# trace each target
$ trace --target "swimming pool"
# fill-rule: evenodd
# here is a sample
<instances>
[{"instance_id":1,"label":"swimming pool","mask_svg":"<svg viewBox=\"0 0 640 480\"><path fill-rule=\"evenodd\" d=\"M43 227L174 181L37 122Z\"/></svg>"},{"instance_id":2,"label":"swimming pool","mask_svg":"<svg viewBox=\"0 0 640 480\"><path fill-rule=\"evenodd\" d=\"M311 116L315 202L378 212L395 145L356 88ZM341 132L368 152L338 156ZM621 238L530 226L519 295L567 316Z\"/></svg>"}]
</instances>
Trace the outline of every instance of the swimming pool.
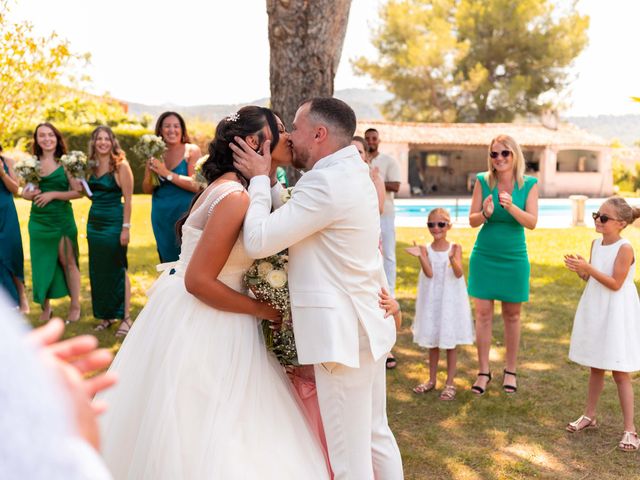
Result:
<instances>
[{"instance_id":1,"label":"swimming pool","mask_svg":"<svg viewBox=\"0 0 640 480\"><path fill-rule=\"evenodd\" d=\"M471 197L459 198L408 199L395 199L396 226L407 227L424 226L428 212L433 209L439 207L447 209L451 215L452 221L456 226L468 227L468 219ZM571 226L572 216L571 199L566 198L562 199L539 199L539 218L537 226L543 228L565 228ZM596 211L605 199L590 199L586 201L585 214L585 224L593 227L593 221L590 213ZM640 198L626 199L632 206L640 206Z\"/></svg>"}]
</instances>

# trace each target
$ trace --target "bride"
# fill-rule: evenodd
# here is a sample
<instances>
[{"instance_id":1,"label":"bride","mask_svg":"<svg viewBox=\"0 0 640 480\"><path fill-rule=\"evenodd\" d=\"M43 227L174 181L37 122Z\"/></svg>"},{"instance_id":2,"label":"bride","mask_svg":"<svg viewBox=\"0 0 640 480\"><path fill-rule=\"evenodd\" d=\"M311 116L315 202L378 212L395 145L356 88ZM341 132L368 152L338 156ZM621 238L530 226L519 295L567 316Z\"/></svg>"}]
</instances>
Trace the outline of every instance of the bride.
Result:
<instances>
[{"instance_id":1,"label":"bride","mask_svg":"<svg viewBox=\"0 0 640 480\"><path fill-rule=\"evenodd\" d=\"M304 418L301 409L279 364L267 350L256 318L277 320L279 315L275 309L246 295L242 277L253 261L244 251L240 231L250 199L244 189L245 179L235 170L229 142L237 135L258 151L266 140L271 140L274 162L289 163L291 154L282 122L267 108L248 106L220 122L202 170L210 185L194 201L186 219L178 222L177 229L182 231L182 252L174 267L165 271L153 286L147 303L125 340L110 369L119 374L118 386L97 398L110 404L101 421L104 457L115 479L193 480L204 479L328 479L329 475L320 445Z\"/></svg>"}]
</instances>

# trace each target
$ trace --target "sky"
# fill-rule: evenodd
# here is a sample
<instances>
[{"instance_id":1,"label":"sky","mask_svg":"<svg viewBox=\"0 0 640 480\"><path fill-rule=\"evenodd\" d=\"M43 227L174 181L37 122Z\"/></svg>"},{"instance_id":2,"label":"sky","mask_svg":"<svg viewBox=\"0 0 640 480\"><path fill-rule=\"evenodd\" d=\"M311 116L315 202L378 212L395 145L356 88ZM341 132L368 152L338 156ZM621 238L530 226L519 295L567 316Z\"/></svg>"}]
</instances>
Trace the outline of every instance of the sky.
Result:
<instances>
[{"instance_id":1,"label":"sky","mask_svg":"<svg viewBox=\"0 0 640 480\"><path fill-rule=\"evenodd\" d=\"M13 20L29 20L37 33L44 35L53 31L69 40L74 51L91 53L92 59L87 73L92 77L91 90L95 93L106 93L126 101L155 105L164 104L187 105L244 103L269 96L269 49L265 0L111 0L104 2L85 0L13 0L11 7ZM630 101L629 96L640 96L640 42L640 0L579 0L578 10L591 16L589 44L574 63L571 73L575 79L566 95L570 107L565 115L640 114L640 104ZM335 89L377 87L367 78L354 75L350 60L362 54L375 59L376 51L370 41L372 29L378 24L378 9L383 0L353 0L341 60L335 81Z\"/></svg>"}]
</instances>

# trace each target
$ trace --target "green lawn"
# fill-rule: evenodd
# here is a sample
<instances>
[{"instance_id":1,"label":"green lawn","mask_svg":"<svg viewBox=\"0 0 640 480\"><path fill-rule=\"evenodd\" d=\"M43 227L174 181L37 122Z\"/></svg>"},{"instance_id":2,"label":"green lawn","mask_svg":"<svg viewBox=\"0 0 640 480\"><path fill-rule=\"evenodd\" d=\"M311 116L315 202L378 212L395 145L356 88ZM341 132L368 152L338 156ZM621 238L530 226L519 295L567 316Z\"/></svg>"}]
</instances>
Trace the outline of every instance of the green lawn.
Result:
<instances>
[{"instance_id":1,"label":"green lawn","mask_svg":"<svg viewBox=\"0 0 640 480\"><path fill-rule=\"evenodd\" d=\"M524 308L517 395L506 396L500 387L503 353L501 316L496 316L492 354L494 379L483 397L475 397L469 390L477 371L474 346L461 347L459 353L458 397L454 402L440 402L435 392L420 396L413 394L411 388L426 378L425 351L413 344L410 328L414 311L418 263L403 250L412 240L428 241L427 229L399 228L398 233L398 296L405 314L395 351L400 365L388 375L389 419L402 451L407 479L597 479L640 478L640 454L619 452L616 448L622 432L622 420L614 382L609 376L600 404L598 420L601 428L573 435L564 432L564 425L582 414L589 369L572 364L567 357L573 315L584 284L563 266L562 253L577 252L586 257L595 232L585 228L536 230L527 234L532 267L531 300ZM145 303L145 292L155 279L157 258L150 222L150 197L138 195L134 199L129 261L132 280L132 315L133 319ZM74 201L81 255L80 266L83 277L83 314L80 322L68 327L67 335L91 332L94 321L91 312L85 237L89 200ZM463 245L465 268L477 231L469 229L452 229L450 239ZM25 273L30 284L30 265L26 227L29 203L17 201L25 245ZM113 329L98 335L102 346L118 348ZM640 253L640 229L629 228L624 232ZM55 314L66 317L68 300L54 301ZM442 359L438 390L444 382L445 364ZM39 308L32 305L31 321L36 324ZM640 397L640 374L634 377L636 393ZM636 415L636 423L640 429L640 416Z\"/></svg>"}]
</instances>

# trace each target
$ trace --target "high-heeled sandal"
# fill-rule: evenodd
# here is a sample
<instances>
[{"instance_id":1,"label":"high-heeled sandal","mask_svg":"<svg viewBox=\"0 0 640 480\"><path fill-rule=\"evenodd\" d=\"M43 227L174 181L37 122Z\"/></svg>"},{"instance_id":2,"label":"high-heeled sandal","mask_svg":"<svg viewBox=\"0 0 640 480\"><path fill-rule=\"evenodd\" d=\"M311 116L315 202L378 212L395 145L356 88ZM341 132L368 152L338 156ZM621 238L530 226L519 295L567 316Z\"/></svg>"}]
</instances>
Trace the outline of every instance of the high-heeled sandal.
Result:
<instances>
[{"instance_id":1,"label":"high-heeled sandal","mask_svg":"<svg viewBox=\"0 0 640 480\"><path fill-rule=\"evenodd\" d=\"M132 322L130 318L131 317L127 317L122 320L122 321L118 329L115 334L116 337L125 337L129 332L132 326Z\"/></svg>"},{"instance_id":2,"label":"high-heeled sandal","mask_svg":"<svg viewBox=\"0 0 640 480\"><path fill-rule=\"evenodd\" d=\"M516 393L518 389L516 385L514 385L504 384L504 378L503 380L503 389L505 393L510 394ZM503 369L503 377L506 375L512 375L513 377L517 377L517 373L508 371L505 369Z\"/></svg>"},{"instance_id":3,"label":"high-heeled sandal","mask_svg":"<svg viewBox=\"0 0 640 480\"><path fill-rule=\"evenodd\" d=\"M491 371L487 373L479 372L476 377L483 376L488 377L488 380L485 385L485 389L477 385L475 385L471 387L471 391L475 394L479 396L482 396L485 392L488 385L492 379Z\"/></svg>"}]
</instances>

